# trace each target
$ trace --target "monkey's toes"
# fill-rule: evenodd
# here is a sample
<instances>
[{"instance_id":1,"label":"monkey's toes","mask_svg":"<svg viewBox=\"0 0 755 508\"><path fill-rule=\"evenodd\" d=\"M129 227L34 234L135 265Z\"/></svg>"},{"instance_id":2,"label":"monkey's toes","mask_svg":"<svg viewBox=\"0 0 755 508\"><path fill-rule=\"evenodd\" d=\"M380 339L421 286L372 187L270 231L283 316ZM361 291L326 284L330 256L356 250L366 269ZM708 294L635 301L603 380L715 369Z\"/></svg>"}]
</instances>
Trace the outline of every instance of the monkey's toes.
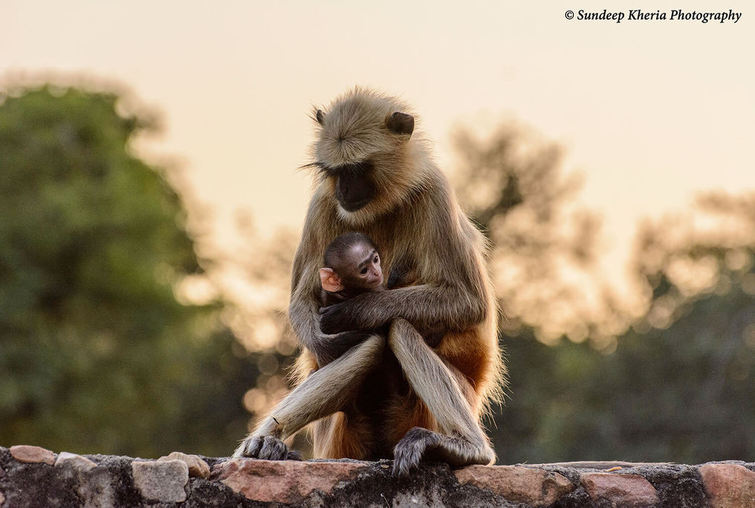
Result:
<instances>
[{"instance_id":1,"label":"monkey's toes","mask_svg":"<svg viewBox=\"0 0 755 508\"><path fill-rule=\"evenodd\" d=\"M406 477L413 471L418 469L428 444L428 439L431 433L424 428L414 427L398 442L394 449L394 453L393 476Z\"/></svg>"},{"instance_id":2,"label":"monkey's toes","mask_svg":"<svg viewBox=\"0 0 755 508\"><path fill-rule=\"evenodd\" d=\"M418 469L421 459L421 453L417 453L414 447L398 447L394 452L394 460L392 472L393 476L400 477L406 477L414 470Z\"/></svg>"},{"instance_id":3,"label":"monkey's toes","mask_svg":"<svg viewBox=\"0 0 755 508\"><path fill-rule=\"evenodd\" d=\"M286 457L286 460L292 460L299 461L303 460L301 455L299 451L293 450L289 450Z\"/></svg>"}]
</instances>

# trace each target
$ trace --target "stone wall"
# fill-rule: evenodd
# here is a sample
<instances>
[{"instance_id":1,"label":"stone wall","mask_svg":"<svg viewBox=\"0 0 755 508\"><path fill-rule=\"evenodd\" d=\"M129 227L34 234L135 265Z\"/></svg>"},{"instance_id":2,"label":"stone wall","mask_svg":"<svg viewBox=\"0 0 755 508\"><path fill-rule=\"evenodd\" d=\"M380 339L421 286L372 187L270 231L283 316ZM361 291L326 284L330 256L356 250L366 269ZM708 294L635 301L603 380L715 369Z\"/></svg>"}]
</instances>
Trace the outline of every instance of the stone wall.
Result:
<instances>
[{"instance_id":1,"label":"stone wall","mask_svg":"<svg viewBox=\"0 0 755 508\"><path fill-rule=\"evenodd\" d=\"M471 507L543 506L580 507L586 506L755 507L755 463L727 461L694 466L668 463L582 462L505 466L473 466L457 470L441 464L426 466L408 478L397 479L390 475L391 462L328 461L280 462L256 460L199 457L176 452L156 460L96 455L82 456L64 452L58 453L32 446L14 446L9 449L0 447L0 507L75 506L241 506L448 506Z\"/></svg>"}]
</instances>

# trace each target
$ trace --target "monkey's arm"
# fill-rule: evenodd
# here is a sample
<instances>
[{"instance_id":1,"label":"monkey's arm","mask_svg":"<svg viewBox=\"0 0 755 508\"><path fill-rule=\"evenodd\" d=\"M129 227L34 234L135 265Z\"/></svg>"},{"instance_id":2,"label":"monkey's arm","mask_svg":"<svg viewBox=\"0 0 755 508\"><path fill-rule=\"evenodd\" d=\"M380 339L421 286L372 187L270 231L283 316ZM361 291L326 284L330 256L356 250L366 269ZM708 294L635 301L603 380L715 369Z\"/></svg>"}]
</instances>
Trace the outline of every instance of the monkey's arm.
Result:
<instances>
[{"instance_id":1,"label":"monkey's arm","mask_svg":"<svg viewBox=\"0 0 755 508\"><path fill-rule=\"evenodd\" d=\"M472 250L458 246L443 253L436 253L430 266L440 267L440 273L448 274L447 278L439 275L437 281L418 285L378 292L365 293L338 304L320 310L320 325L323 333L336 333L346 330L378 328L399 317L404 318L419 329L464 330L484 320L489 311L488 306L487 289L483 273L482 262L478 263Z\"/></svg>"},{"instance_id":2,"label":"monkey's arm","mask_svg":"<svg viewBox=\"0 0 755 508\"><path fill-rule=\"evenodd\" d=\"M442 329L456 331L464 330L484 320L488 312L493 312L488 307L489 284L484 255L486 247L483 236L472 224L455 203L445 181L440 181L423 193L396 217L396 224L412 224L408 231L398 231L397 245L393 248L401 253L401 260L416 269L416 285L378 292L369 292L321 310L320 325L323 333L336 333L347 330L380 328L396 318L404 318L419 329Z\"/></svg>"},{"instance_id":3,"label":"monkey's arm","mask_svg":"<svg viewBox=\"0 0 755 508\"><path fill-rule=\"evenodd\" d=\"M320 310L320 323L322 332L326 334L336 334L345 330L378 328L397 318L404 318L419 329L441 329L455 331L464 330L484 320L487 310L484 299L472 295L465 291L456 291L448 287L427 284L373 293L365 293L349 300Z\"/></svg>"},{"instance_id":4,"label":"monkey's arm","mask_svg":"<svg viewBox=\"0 0 755 508\"><path fill-rule=\"evenodd\" d=\"M355 346L361 343L375 333L367 330L353 330L331 335L325 335L321 334L317 335L314 344L315 350L311 350L315 356L320 367L324 366L339 358L345 353Z\"/></svg>"}]
</instances>

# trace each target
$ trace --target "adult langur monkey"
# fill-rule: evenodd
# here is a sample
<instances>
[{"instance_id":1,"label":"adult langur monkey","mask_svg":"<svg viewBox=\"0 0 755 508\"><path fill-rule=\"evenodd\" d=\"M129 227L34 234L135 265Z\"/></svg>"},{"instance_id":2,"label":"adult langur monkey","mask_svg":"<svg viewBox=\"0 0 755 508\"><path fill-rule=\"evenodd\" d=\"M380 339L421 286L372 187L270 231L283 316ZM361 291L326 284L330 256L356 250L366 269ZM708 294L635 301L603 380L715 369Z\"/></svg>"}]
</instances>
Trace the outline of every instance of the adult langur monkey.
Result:
<instances>
[{"instance_id":1,"label":"adult langur monkey","mask_svg":"<svg viewBox=\"0 0 755 508\"><path fill-rule=\"evenodd\" d=\"M311 166L318 168L319 184L309 206L302 237L294 262L289 313L292 326L304 349L297 362L298 385L236 449L234 456L281 460L291 456L283 440L314 420L314 452L317 457L366 459L394 458L394 474L406 475L423 460L445 461L453 466L491 463L496 457L479 423L480 416L500 394L503 369L497 342L497 311L486 265L486 242L459 207L447 181L432 160L427 144L413 135L415 118L403 102L357 87L313 115L320 129ZM320 310L320 269L324 250L335 237L347 231L361 231L380 246L384 270L397 284L395 289L365 293ZM416 329L444 329L443 337L435 347L428 346Z\"/></svg>"}]
</instances>

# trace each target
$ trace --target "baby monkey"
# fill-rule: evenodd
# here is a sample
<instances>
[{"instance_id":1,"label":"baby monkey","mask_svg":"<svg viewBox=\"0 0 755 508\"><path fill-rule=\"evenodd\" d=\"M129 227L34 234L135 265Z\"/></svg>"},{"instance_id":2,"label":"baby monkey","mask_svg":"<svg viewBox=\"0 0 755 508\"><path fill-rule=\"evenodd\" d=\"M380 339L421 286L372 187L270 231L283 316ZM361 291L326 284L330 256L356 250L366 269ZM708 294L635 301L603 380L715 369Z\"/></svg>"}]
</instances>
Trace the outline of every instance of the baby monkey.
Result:
<instances>
[{"instance_id":1,"label":"baby monkey","mask_svg":"<svg viewBox=\"0 0 755 508\"><path fill-rule=\"evenodd\" d=\"M383 285L383 275L380 256L376 246L368 236L357 232L349 232L336 237L326 248L324 256L324 266L319 271L321 283L321 302L323 307L339 303L368 291L381 291L387 289ZM371 330L346 332L336 335L330 343L326 362L333 361L352 347L360 343L376 331ZM439 328L420 331L426 343L432 347L438 346L445 332ZM396 274L392 273L387 284L389 289L401 283L402 275L398 269Z\"/></svg>"},{"instance_id":2,"label":"baby monkey","mask_svg":"<svg viewBox=\"0 0 755 508\"><path fill-rule=\"evenodd\" d=\"M350 232L341 235L334 239L325 250L324 259L324 267L319 270L322 289L321 294L321 302L324 307L341 302L364 292L383 290L383 275L378 251L371 239L362 233Z\"/></svg>"}]
</instances>

